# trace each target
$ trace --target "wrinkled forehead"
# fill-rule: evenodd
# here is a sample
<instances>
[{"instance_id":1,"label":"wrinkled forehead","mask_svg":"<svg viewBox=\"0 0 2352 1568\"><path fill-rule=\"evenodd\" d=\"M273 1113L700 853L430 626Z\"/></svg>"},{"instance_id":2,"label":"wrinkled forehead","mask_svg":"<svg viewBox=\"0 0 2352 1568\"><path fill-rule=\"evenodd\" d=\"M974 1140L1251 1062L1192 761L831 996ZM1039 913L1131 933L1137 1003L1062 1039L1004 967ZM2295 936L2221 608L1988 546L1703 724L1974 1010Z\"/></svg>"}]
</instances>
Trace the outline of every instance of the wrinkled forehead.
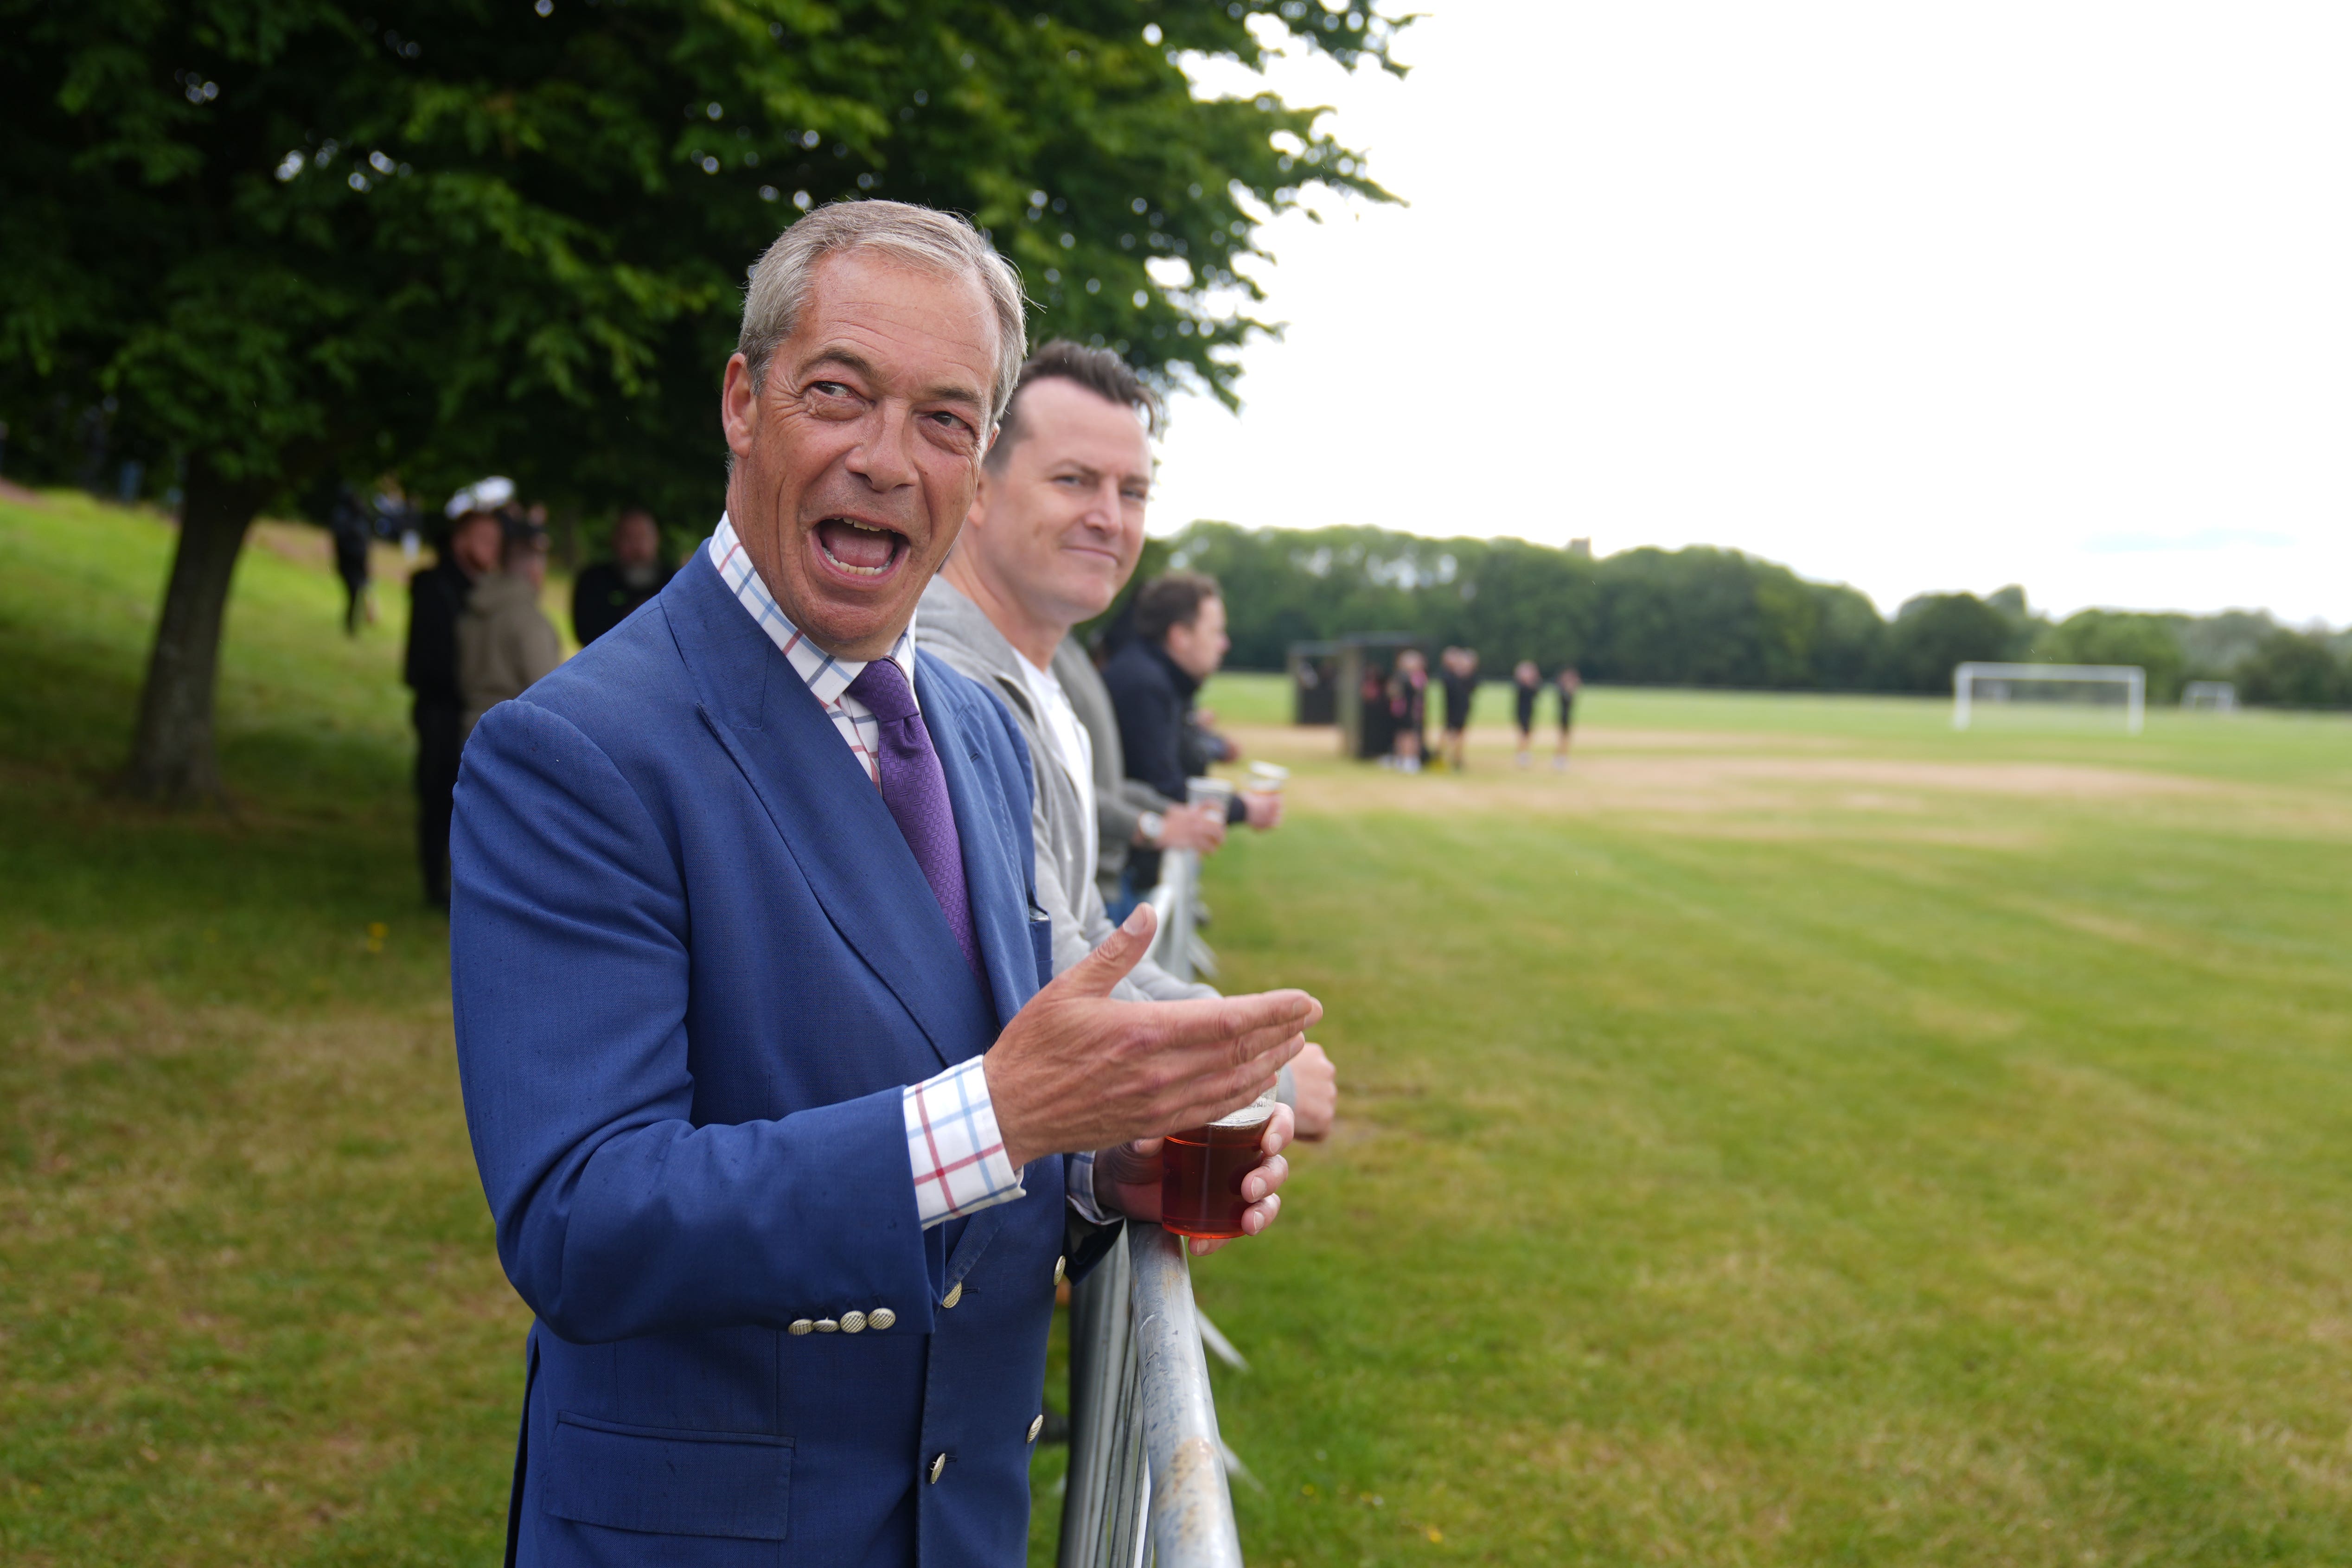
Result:
<instances>
[{"instance_id":1,"label":"wrinkled forehead","mask_svg":"<svg viewBox=\"0 0 2352 1568\"><path fill-rule=\"evenodd\" d=\"M831 362L872 376L898 393L931 400L953 400L986 411L992 387L998 346L993 310L977 279L917 265L869 250L850 250L828 258L818 266L785 355L802 373Z\"/></svg>"}]
</instances>

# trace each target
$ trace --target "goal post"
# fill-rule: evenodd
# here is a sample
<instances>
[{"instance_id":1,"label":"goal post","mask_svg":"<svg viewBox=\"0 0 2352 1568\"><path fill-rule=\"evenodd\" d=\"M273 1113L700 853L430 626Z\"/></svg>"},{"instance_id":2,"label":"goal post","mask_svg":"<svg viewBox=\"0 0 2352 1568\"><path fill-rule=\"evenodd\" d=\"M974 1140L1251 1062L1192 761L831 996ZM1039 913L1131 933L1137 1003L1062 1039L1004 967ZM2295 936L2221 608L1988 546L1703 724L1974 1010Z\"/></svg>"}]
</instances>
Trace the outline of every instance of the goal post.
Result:
<instances>
[{"instance_id":1,"label":"goal post","mask_svg":"<svg viewBox=\"0 0 2352 1568\"><path fill-rule=\"evenodd\" d=\"M1954 729L1964 731L1970 727L1978 685L1987 686L1989 700L2007 700L2010 687L2024 684L2048 686L2120 686L2123 690L2127 734L2140 734L2144 723L2146 677L2144 667L2117 665L2068 665L1970 661L1958 664L1954 670Z\"/></svg>"}]
</instances>

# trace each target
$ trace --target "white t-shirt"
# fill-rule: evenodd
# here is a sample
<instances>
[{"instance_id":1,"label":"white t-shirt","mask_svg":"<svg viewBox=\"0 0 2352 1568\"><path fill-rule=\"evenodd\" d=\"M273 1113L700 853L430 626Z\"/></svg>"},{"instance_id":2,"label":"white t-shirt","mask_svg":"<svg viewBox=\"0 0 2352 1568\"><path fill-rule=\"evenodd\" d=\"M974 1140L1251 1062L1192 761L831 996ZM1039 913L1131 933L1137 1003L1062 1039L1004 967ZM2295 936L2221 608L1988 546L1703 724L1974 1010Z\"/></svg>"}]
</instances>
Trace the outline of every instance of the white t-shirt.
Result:
<instances>
[{"instance_id":1,"label":"white t-shirt","mask_svg":"<svg viewBox=\"0 0 2352 1568\"><path fill-rule=\"evenodd\" d=\"M1016 651L1024 679L1043 721L1043 729L1055 753L1054 760L1072 781L1081 803L1081 821L1087 828L1079 835L1085 846L1085 881L1090 883L1096 879L1098 858L1098 835L1093 830L1096 803L1092 774L1091 741L1057 679L1047 669L1039 668Z\"/></svg>"}]
</instances>

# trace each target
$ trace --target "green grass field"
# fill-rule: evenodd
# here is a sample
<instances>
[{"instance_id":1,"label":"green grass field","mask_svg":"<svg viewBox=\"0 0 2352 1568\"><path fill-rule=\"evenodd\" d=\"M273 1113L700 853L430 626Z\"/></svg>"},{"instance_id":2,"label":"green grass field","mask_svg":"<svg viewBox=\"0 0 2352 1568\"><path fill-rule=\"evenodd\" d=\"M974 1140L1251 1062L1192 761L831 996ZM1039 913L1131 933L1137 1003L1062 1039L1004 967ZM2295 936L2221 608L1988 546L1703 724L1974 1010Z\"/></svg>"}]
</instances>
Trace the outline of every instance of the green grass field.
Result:
<instances>
[{"instance_id":1,"label":"green grass field","mask_svg":"<svg viewBox=\"0 0 2352 1568\"><path fill-rule=\"evenodd\" d=\"M1202 1302L1255 1364L1216 1375L1225 1434L1258 1479L1235 1496L1256 1563L2305 1563L2352 1556L2352 723L2157 715L2139 741L2084 727L1951 733L1940 704L1889 700L1589 691L1570 771L1513 769L1504 731L1481 729L1468 774L1402 777L1336 761L1329 733L1283 730L1278 682L1231 677L1209 695L1253 751L1295 767L1289 821L1212 863L1212 931L1229 984L1312 987L1347 1090L1339 1135L1301 1155L1282 1230L1197 1266ZM397 616L347 642L323 567L255 549L240 569L222 694L231 813L166 816L109 800L171 536L152 521L56 498L0 508L0 1549L7 1563L482 1563L499 1549L526 1316L499 1277L455 1094L441 923L418 909L409 858Z\"/></svg>"}]
</instances>

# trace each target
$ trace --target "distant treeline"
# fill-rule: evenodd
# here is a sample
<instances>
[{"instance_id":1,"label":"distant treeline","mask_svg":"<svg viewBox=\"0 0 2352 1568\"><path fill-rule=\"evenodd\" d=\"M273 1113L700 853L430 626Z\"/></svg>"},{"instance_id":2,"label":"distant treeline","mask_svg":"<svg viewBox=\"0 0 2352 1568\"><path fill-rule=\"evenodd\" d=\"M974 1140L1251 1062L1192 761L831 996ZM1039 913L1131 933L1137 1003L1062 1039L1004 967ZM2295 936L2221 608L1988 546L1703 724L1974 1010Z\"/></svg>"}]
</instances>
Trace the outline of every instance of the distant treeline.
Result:
<instances>
[{"instance_id":1,"label":"distant treeline","mask_svg":"<svg viewBox=\"0 0 2352 1568\"><path fill-rule=\"evenodd\" d=\"M1485 674L1500 678L1519 658L1534 658L1548 674L1570 664L1599 682L1769 689L1948 692L1953 666L1966 659L2133 664L2147 668L2152 700L2175 701L2188 679L2233 680L2242 701L2301 707L2352 706L2352 634L2313 634L2282 627L2265 613L2233 611L2210 616L2084 611L2058 623L2031 610L2022 589L1920 595L1888 619L1853 588L1808 581L1780 565L1722 548L1636 549L1598 558L1512 539L1425 539L1368 527L1251 531L1204 521L1166 541L1165 563L1210 573L1223 585L1235 668L1280 669L1292 643L1369 631L1410 631L1434 647L1456 643L1478 650Z\"/></svg>"}]
</instances>

